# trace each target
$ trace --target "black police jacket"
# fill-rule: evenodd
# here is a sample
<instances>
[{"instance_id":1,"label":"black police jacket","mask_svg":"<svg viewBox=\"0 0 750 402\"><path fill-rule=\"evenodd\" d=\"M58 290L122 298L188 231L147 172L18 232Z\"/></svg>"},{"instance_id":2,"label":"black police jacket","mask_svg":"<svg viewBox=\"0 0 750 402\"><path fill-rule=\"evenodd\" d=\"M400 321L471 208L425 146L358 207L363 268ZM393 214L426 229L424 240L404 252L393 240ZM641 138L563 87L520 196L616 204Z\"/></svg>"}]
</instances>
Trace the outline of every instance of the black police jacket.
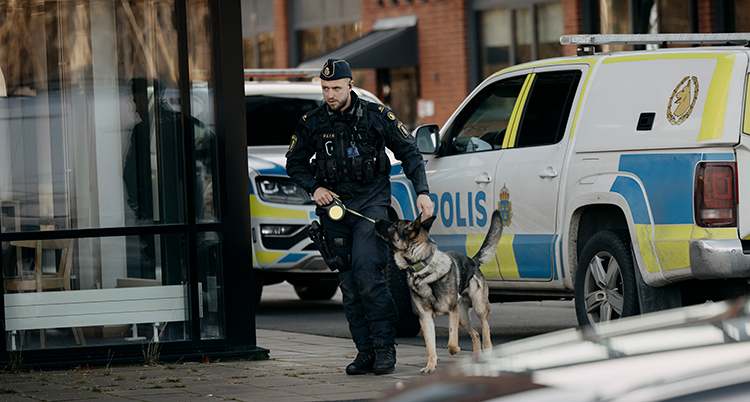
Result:
<instances>
[{"instance_id":1,"label":"black police jacket","mask_svg":"<svg viewBox=\"0 0 750 402\"><path fill-rule=\"evenodd\" d=\"M286 168L291 179L311 194L319 187L326 187L338 194L345 205L355 211L370 206L389 206L391 201L390 183L388 172L378 175L370 184L364 184L355 180L335 183L322 183L317 180L310 168L310 161L316 152L316 135L320 135L322 131L330 131L331 127L336 131L347 131L355 125L356 117L354 113L359 101L358 97L353 91L349 93L352 98L351 106L341 113L331 112L327 104L322 105L328 115L330 127L323 127L318 116L319 109L314 109L300 118L288 150ZM412 181L416 194L429 192L422 156L418 149L414 138L405 127L388 108L378 104L376 108L362 108L368 114L366 119L368 142L372 144L382 144L392 151L395 157L402 162L403 173Z\"/></svg>"}]
</instances>

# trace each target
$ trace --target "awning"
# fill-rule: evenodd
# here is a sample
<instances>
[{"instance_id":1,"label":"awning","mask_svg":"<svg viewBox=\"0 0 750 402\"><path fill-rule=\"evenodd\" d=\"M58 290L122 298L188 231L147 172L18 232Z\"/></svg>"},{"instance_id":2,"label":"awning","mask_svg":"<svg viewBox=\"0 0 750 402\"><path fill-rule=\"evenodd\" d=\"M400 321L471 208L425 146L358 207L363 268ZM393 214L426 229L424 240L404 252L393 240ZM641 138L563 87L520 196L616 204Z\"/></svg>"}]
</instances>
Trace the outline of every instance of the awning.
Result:
<instances>
[{"instance_id":1,"label":"awning","mask_svg":"<svg viewBox=\"0 0 750 402\"><path fill-rule=\"evenodd\" d=\"M321 68L326 60L332 58L345 59L353 69L364 68L391 68L417 66L418 62L417 30L416 26L398 28L374 31L360 38L330 52L299 64L298 68Z\"/></svg>"}]
</instances>

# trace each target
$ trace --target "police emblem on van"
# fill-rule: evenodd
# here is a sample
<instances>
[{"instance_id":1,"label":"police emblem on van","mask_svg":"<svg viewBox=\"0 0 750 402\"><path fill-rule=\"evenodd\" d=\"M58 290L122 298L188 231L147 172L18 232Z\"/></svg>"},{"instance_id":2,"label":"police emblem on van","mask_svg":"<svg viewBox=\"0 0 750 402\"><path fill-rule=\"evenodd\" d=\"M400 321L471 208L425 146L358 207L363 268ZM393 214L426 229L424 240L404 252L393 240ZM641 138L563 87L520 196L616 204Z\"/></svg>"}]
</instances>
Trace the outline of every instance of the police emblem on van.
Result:
<instances>
[{"instance_id":1,"label":"police emblem on van","mask_svg":"<svg viewBox=\"0 0 750 402\"><path fill-rule=\"evenodd\" d=\"M696 103L699 91L699 86L697 77L693 76L685 76L675 88L670 97L667 108L667 120L673 125L679 125L687 119L691 114Z\"/></svg>"},{"instance_id":2,"label":"police emblem on van","mask_svg":"<svg viewBox=\"0 0 750 402\"><path fill-rule=\"evenodd\" d=\"M511 224L512 212L512 206L509 200L510 194L504 183L504 185L499 195L498 210L500 211L503 223L504 226L508 226Z\"/></svg>"}]
</instances>

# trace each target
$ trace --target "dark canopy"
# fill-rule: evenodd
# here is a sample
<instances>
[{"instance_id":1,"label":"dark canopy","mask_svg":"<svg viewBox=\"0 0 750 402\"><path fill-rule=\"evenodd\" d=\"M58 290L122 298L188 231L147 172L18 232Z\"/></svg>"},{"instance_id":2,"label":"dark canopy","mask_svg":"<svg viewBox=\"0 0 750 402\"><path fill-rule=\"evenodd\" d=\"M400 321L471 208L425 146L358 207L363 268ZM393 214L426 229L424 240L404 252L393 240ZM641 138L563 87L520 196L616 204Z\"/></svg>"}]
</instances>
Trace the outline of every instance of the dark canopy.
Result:
<instances>
[{"instance_id":1,"label":"dark canopy","mask_svg":"<svg viewBox=\"0 0 750 402\"><path fill-rule=\"evenodd\" d=\"M374 31L356 40L346 44L325 54L299 64L299 68L321 68L326 60L331 58L340 59L345 59L353 69L362 68L391 68L417 66L418 61L417 30L415 26Z\"/></svg>"}]
</instances>

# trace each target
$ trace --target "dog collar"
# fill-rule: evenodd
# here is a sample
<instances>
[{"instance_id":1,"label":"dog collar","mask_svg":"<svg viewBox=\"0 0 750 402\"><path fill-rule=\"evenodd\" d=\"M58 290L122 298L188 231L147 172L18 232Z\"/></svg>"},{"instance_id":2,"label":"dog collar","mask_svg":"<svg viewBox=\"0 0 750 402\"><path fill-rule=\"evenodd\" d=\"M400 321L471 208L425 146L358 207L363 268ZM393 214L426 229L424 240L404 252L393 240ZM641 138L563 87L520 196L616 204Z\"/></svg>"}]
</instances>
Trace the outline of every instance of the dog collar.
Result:
<instances>
[{"instance_id":1,"label":"dog collar","mask_svg":"<svg viewBox=\"0 0 750 402\"><path fill-rule=\"evenodd\" d=\"M419 261L416 263L409 266L409 268L413 269L416 272L418 272L425 268L430 263L433 258L435 254L433 252L427 259Z\"/></svg>"}]
</instances>

